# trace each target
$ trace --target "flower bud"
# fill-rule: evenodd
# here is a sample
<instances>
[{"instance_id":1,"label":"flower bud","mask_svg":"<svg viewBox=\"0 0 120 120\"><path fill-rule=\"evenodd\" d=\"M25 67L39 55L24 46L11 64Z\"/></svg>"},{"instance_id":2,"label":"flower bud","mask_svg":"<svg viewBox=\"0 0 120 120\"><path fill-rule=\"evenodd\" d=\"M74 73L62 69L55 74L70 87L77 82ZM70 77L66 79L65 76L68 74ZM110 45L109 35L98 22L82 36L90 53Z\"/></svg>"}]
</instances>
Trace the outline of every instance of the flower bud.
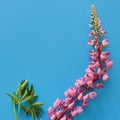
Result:
<instances>
[{"instance_id":1,"label":"flower bud","mask_svg":"<svg viewBox=\"0 0 120 120\"><path fill-rule=\"evenodd\" d=\"M89 40L88 43L89 46L93 46L95 42L95 40Z\"/></svg>"},{"instance_id":2,"label":"flower bud","mask_svg":"<svg viewBox=\"0 0 120 120\"><path fill-rule=\"evenodd\" d=\"M103 47L107 47L108 45L108 40L106 39L102 41L102 45Z\"/></svg>"},{"instance_id":3,"label":"flower bud","mask_svg":"<svg viewBox=\"0 0 120 120\"><path fill-rule=\"evenodd\" d=\"M106 34L106 30L104 30L100 32L103 34Z\"/></svg>"}]
</instances>

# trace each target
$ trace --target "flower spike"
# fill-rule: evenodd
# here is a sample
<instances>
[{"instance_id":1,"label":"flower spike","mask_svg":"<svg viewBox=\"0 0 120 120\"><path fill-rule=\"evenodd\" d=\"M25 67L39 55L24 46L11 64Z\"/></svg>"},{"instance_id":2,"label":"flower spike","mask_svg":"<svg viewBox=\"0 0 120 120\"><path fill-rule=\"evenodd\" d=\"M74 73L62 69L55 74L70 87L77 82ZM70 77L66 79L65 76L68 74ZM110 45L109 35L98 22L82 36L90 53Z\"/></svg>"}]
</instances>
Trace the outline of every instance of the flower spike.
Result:
<instances>
[{"instance_id":1,"label":"flower spike","mask_svg":"<svg viewBox=\"0 0 120 120\"><path fill-rule=\"evenodd\" d=\"M93 46L93 48L94 49L90 50L90 61L88 65L88 67L85 71L85 75L81 78L77 79L73 87L72 87L65 91L65 99L57 99L53 105L55 107L50 107L48 111L48 115L50 119L51 120L73 120L73 117L78 114L80 114L83 112L84 108L88 106L89 100L91 99L93 100L97 95L97 93L93 90L103 88L104 86L105 85L101 82L103 81L107 81L109 77L107 70L108 70L112 67L113 61L111 61L109 55L111 53L107 52L103 52L104 48L108 46L108 40L106 39L103 40L103 37L106 33L106 31L102 29L102 25L100 20L97 14L96 9L94 5L92 5L91 18L90 25L91 31L89 35L90 36L90 40L88 41L88 45L91 46ZM81 104L77 106L76 107L78 101L81 101Z\"/></svg>"}]
</instances>

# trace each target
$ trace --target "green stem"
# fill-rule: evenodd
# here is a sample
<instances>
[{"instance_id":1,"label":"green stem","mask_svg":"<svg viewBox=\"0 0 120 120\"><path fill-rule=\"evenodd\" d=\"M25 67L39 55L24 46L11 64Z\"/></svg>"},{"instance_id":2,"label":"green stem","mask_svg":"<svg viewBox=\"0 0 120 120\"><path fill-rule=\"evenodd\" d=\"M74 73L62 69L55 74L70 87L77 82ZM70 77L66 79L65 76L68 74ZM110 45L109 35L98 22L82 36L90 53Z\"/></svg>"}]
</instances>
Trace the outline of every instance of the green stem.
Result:
<instances>
[{"instance_id":1,"label":"green stem","mask_svg":"<svg viewBox=\"0 0 120 120\"><path fill-rule=\"evenodd\" d=\"M19 117L20 111L20 102L18 105L18 112L17 119Z\"/></svg>"},{"instance_id":2,"label":"green stem","mask_svg":"<svg viewBox=\"0 0 120 120\"><path fill-rule=\"evenodd\" d=\"M16 114L16 107L14 103L13 103L14 115L15 120L18 120L18 118Z\"/></svg>"},{"instance_id":3,"label":"green stem","mask_svg":"<svg viewBox=\"0 0 120 120\"><path fill-rule=\"evenodd\" d=\"M26 114L29 110L30 107L29 106L21 118L21 120L24 120L24 118Z\"/></svg>"}]
</instances>

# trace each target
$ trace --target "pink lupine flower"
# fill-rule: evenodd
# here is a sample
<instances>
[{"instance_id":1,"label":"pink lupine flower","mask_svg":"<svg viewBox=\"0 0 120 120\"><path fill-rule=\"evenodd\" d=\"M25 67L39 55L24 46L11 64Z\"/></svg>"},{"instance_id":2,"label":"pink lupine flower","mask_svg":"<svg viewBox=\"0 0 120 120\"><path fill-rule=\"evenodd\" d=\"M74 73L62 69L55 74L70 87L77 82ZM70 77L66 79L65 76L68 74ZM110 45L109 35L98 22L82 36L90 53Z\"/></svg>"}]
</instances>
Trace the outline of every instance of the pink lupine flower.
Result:
<instances>
[{"instance_id":1,"label":"pink lupine flower","mask_svg":"<svg viewBox=\"0 0 120 120\"><path fill-rule=\"evenodd\" d=\"M83 98L83 93L80 93L77 99L80 100L84 99Z\"/></svg>"},{"instance_id":2,"label":"pink lupine flower","mask_svg":"<svg viewBox=\"0 0 120 120\"><path fill-rule=\"evenodd\" d=\"M101 83L97 83L99 84L96 84L95 88L99 89L104 87L105 86Z\"/></svg>"},{"instance_id":3,"label":"pink lupine flower","mask_svg":"<svg viewBox=\"0 0 120 120\"><path fill-rule=\"evenodd\" d=\"M70 96L69 95L68 91L65 91L64 94L66 98Z\"/></svg>"},{"instance_id":4,"label":"pink lupine flower","mask_svg":"<svg viewBox=\"0 0 120 120\"><path fill-rule=\"evenodd\" d=\"M89 35L90 37L94 36L95 32L96 31L92 30Z\"/></svg>"},{"instance_id":5,"label":"pink lupine flower","mask_svg":"<svg viewBox=\"0 0 120 120\"><path fill-rule=\"evenodd\" d=\"M67 120L74 120L72 119L74 118L71 117L67 118Z\"/></svg>"},{"instance_id":6,"label":"pink lupine flower","mask_svg":"<svg viewBox=\"0 0 120 120\"><path fill-rule=\"evenodd\" d=\"M97 95L97 93L95 92L90 92L89 94L89 98L94 99L94 97L98 96Z\"/></svg>"},{"instance_id":7,"label":"pink lupine flower","mask_svg":"<svg viewBox=\"0 0 120 120\"><path fill-rule=\"evenodd\" d=\"M99 61L93 62L95 61L91 61L90 63L89 61L89 67L96 68L94 67L99 67L100 65ZM95 70L94 68L94 72L95 74Z\"/></svg>"},{"instance_id":8,"label":"pink lupine flower","mask_svg":"<svg viewBox=\"0 0 120 120\"><path fill-rule=\"evenodd\" d=\"M48 110L48 114L50 118L51 116L53 111L52 107L49 107Z\"/></svg>"},{"instance_id":9,"label":"pink lupine flower","mask_svg":"<svg viewBox=\"0 0 120 120\"><path fill-rule=\"evenodd\" d=\"M89 62L89 66L87 67L92 66L90 67L94 68L96 63L94 61L90 61L92 62Z\"/></svg>"},{"instance_id":10,"label":"pink lupine flower","mask_svg":"<svg viewBox=\"0 0 120 120\"><path fill-rule=\"evenodd\" d=\"M92 73L88 73L84 75L84 78L86 82L94 79L94 74Z\"/></svg>"},{"instance_id":11,"label":"pink lupine flower","mask_svg":"<svg viewBox=\"0 0 120 120\"><path fill-rule=\"evenodd\" d=\"M79 114L83 112L83 110L81 106L78 106L77 109L77 113Z\"/></svg>"},{"instance_id":12,"label":"pink lupine flower","mask_svg":"<svg viewBox=\"0 0 120 120\"><path fill-rule=\"evenodd\" d=\"M59 120L67 120L66 117L66 115L65 115Z\"/></svg>"},{"instance_id":13,"label":"pink lupine flower","mask_svg":"<svg viewBox=\"0 0 120 120\"><path fill-rule=\"evenodd\" d=\"M81 79L76 80L75 85L75 87L79 87L84 85L85 83L84 79L83 78L79 78Z\"/></svg>"},{"instance_id":14,"label":"pink lupine flower","mask_svg":"<svg viewBox=\"0 0 120 120\"><path fill-rule=\"evenodd\" d=\"M94 53L96 51L94 50L90 50L90 54Z\"/></svg>"},{"instance_id":15,"label":"pink lupine flower","mask_svg":"<svg viewBox=\"0 0 120 120\"><path fill-rule=\"evenodd\" d=\"M51 108L53 107L49 107L48 112L48 116L50 117L56 113L56 110L54 109Z\"/></svg>"},{"instance_id":16,"label":"pink lupine flower","mask_svg":"<svg viewBox=\"0 0 120 120\"><path fill-rule=\"evenodd\" d=\"M71 96L72 97L76 96L77 92L77 91L75 87L72 87L66 91L65 94L66 97Z\"/></svg>"},{"instance_id":17,"label":"pink lupine flower","mask_svg":"<svg viewBox=\"0 0 120 120\"><path fill-rule=\"evenodd\" d=\"M89 40L88 43L89 46L93 46L95 42L95 40Z\"/></svg>"},{"instance_id":18,"label":"pink lupine flower","mask_svg":"<svg viewBox=\"0 0 120 120\"><path fill-rule=\"evenodd\" d=\"M55 109L59 109L63 106L64 102L64 100L60 99L56 99L56 100L53 105Z\"/></svg>"},{"instance_id":19,"label":"pink lupine flower","mask_svg":"<svg viewBox=\"0 0 120 120\"><path fill-rule=\"evenodd\" d=\"M71 115L74 116L83 112L83 110L81 106L79 108L79 106L75 108L73 109L75 110L71 111Z\"/></svg>"},{"instance_id":20,"label":"pink lupine flower","mask_svg":"<svg viewBox=\"0 0 120 120\"><path fill-rule=\"evenodd\" d=\"M102 45L103 47L107 47L108 45L108 40L106 39L102 41Z\"/></svg>"},{"instance_id":21,"label":"pink lupine flower","mask_svg":"<svg viewBox=\"0 0 120 120\"><path fill-rule=\"evenodd\" d=\"M72 99L72 97L67 97L65 101L65 103L70 103Z\"/></svg>"},{"instance_id":22,"label":"pink lupine flower","mask_svg":"<svg viewBox=\"0 0 120 120\"><path fill-rule=\"evenodd\" d=\"M87 84L89 88L93 88L94 86L93 81L91 80L87 82Z\"/></svg>"},{"instance_id":23,"label":"pink lupine flower","mask_svg":"<svg viewBox=\"0 0 120 120\"><path fill-rule=\"evenodd\" d=\"M104 30L100 32L103 34L106 34L106 30Z\"/></svg>"},{"instance_id":24,"label":"pink lupine flower","mask_svg":"<svg viewBox=\"0 0 120 120\"><path fill-rule=\"evenodd\" d=\"M100 31L102 31L102 25L100 25L99 30Z\"/></svg>"},{"instance_id":25,"label":"pink lupine flower","mask_svg":"<svg viewBox=\"0 0 120 120\"><path fill-rule=\"evenodd\" d=\"M112 66L113 62L110 59L109 54L111 53L107 52L103 52L104 49L102 49L108 46L108 40L104 39L106 40L101 41L103 38L104 34L106 34L106 31L102 29L101 21L100 20L97 15L95 7L93 5L92 10L92 18L94 18L97 20L91 19L91 26L92 28L90 34L92 40L89 40L88 43L89 46L93 46L93 50L90 50L90 60L88 67L85 71L85 73L83 77L79 79L77 79L73 87L69 88L64 94L65 94L65 100L63 100L57 99L53 106L54 108L55 109L49 108L48 113L50 120L73 120L73 116L82 113L83 109L84 108L88 106L89 99L87 98L94 99L97 95L96 91L95 93L94 91L95 87L97 89L103 88L104 86L102 82L101 84L101 78L105 81L107 80L109 76L108 77L107 70L109 70ZM79 101L81 102L81 106L76 106L77 101ZM92 90L94 92L89 92L90 89L90 91ZM97 26L97 30L96 28Z\"/></svg>"},{"instance_id":26,"label":"pink lupine flower","mask_svg":"<svg viewBox=\"0 0 120 120\"><path fill-rule=\"evenodd\" d=\"M113 65L113 61L107 61L106 64L106 69L109 70L112 66Z\"/></svg>"},{"instance_id":27,"label":"pink lupine flower","mask_svg":"<svg viewBox=\"0 0 120 120\"><path fill-rule=\"evenodd\" d=\"M102 81L107 81L109 77L108 74L104 74L102 78L104 80Z\"/></svg>"},{"instance_id":28,"label":"pink lupine flower","mask_svg":"<svg viewBox=\"0 0 120 120\"><path fill-rule=\"evenodd\" d=\"M97 51L99 49L99 45L100 44L96 43L95 48Z\"/></svg>"},{"instance_id":29,"label":"pink lupine flower","mask_svg":"<svg viewBox=\"0 0 120 120\"><path fill-rule=\"evenodd\" d=\"M50 119L52 120L56 120L56 115L55 114L51 116Z\"/></svg>"},{"instance_id":30,"label":"pink lupine flower","mask_svg":"<svg viewBox=\"0 0 120 120\"><path fill-rule=\"evenodd\" d=\"M85 72L89 74L90 73L94 74L95 70L94 67L90 66L84 71L87 71Z\"/></svg>"},{"instance_id":31,"label":"pink lupine flower","mask_svg":"<svg viewBox=\"0 0 120 120\"><path fill-rule=\"evenodd\" d=\"M80 87L79 80L76 80L75 85L76 88L79 88Z\"/></svg>"},{"instance_id":32,"label":"pink lupine flower","mask_svg":"<svg viewBox=\"0 0 120 120\"><path fill-rule=\"evenodd\" d=\"M72 117L73 116L77 115L77 112L75 110L71 112Z\"/></svg>"},{"instance_id":33,"label":"pink lupine flower","mask_svg":"<svg viewBox=\"0 0 120 120\"><path fill-rule=\"evenodd\" d=\"M97 22L100 26L101 22L101 21L98 17Z\"/></svg>"},{"instance_id":34,"label":"pink lupine flower","mask_svg":"<svg viewBox=\"0 0 120 120\"><path fill-rule=\"evenodd\" d=\"M108 58L109 58L109 54L111 53L108 52L102 52L100 56L100 58L102 61Z\"/></svg>"},{"instance_id":35,"label":"pink lupine flower","mask_svg":"<svg viewBox=\"0 0 120 120\"><path fill-rule=\"evenodd\" d=\"M64 106L65 107L69 105L71 103L72 97L67 97L65 100L63 107Z\"/></svg>"},{"instance_id":36,"label":"pink lupine flower","mask_svg":"<svg viewBox=\"0 0 120 120\"><path fill-rule=\"evenodd\" d=\"M90 57L92 60L96 60L97 56L98 56L97 52L96 52L93 50L91 50L90 53Z\"/></svg>"},{"instance_id":37,"label":"pink lupine flower","mask_svg":"<svg viewBox=\"0 0 120 120\"><path fill-rule=\"evenodd\" d=\"M101 76L101 75L105 74L104 73L103 69L102 71L100 67L97 71L97 74Z\"/></svg>"},{"instance_id":38,"label":"pink lupine flower","mask_svg":"<svg viewBox=\"0 0 120 120\"><path fill-rule=\"evenodd\" d=\"M82 106L83 108L88 106L88 101L83 101Z\"/></svg>"},{"instance_id":39,"label":"pink lupine flower","mask_svg":"<svg viewBox=\"0 0 120 120\"><path fill-rule=\"evenodd\" d=\"M75 101L74 101L68 105L68 108L71 109L74 107Z\"/></svg>"},{"instance_id":40,"label":"pink lupine flower","mask_svg":"<svg viewBox=\"0 0 120 120\"><path fill-rule=\"evenodd\" d=\"M96 60L95 67L99 67L98 68L100 67L100 63L97 61Z\"/></svg>"},{"instance_id":41,"label":"pink lupine flower","mask_svg":"<svg viewBox=\"0 0 120 120\"><path fill-rule=\"evenodd\" d=\"M83 97L83 101L85 101L83 102L88 101L88 94L84 96Z\"/></svg>"},{"instance_id":42,"label":"pink lupine flower","mask_svg":"<svg viewBox=\"0 0 120 120\"><path fill-rule=\"evenodd\" d=\"M92 56L97 57L98 55L98 53L94 50L90 50L90 56Z\"/></svg>"},{"instance_id":43,"label":"pink lupine flower","mask_svg":"<svg viewBox=\"0 0 120 120\"><path fill-rule=\"evenodd\" d=\"M57 118L60 118L62 116L63 112L63 110L61 110L56 113Z\"/></svg>"},{"instance_id":44,"label":"pink lupine flower","mask_svg":"<svg viewBox=\"0 0 120 120\"><path fill-rule=\"evenodd\" d=\"M97 56L95 55L97 54L93 55L90 56L91 60L96 60Z\"/></svg>"},{"instance_id":45,"label":"pink lupine flower","mask_svg":"<svg viewBox=\"0 0 120 120\"><path fill-rule=\"evenodd\" d=\"M89 80L93 80L94 78L94 74L90 73L86 75L89 77Z\"/></svg>"},{"instance_id":46,"label":"pink lupine flower","mask_svg":"<svg viewBox=\"0 0 120 120\"><path fill-rule=\"evenodd\" d=\"M87 74L86 75L85 73L84 78L86 82L89 81L89 78Z\"/></svg>"},{"instance_id":47,"label":"pink lupine flower","mask_svg":"<svg viewBox=\"0 0 120 120\"><path fill-rule=\"evenodd\" d=\"M75 95L76 97L77 90L73 87L72 87L68 90L70 94L70 96L74 97Z\"/></svg>"}]
</instances>

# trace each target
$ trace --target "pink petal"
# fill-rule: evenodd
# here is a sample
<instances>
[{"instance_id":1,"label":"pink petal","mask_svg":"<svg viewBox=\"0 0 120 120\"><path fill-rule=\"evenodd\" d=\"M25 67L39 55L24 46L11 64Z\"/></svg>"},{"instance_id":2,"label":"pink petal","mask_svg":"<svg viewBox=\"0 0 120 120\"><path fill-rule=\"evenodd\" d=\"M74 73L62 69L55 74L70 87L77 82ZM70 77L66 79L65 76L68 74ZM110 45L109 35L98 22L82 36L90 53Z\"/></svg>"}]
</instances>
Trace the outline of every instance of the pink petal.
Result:
<instances>
[{"instance_id":1,"label":"pink petal","mask_svg":"<svg viewBox=\"0 0 120 120\"><path fill-rule=\"evenodd\" d=\"M78 100L82 100L83 96L83 94L81 92L78 97Z\"/></svg>"},{"instance_id":2,"label":"pink petal","mask_svg":"<svg viewBox=\"0 0 120 120\"><path fill-rule=\"evenodd\" d=\"M62 109L60 112L59 110L56 114L57 118L60 118L62 116L63 112Z\"/></svg>"},{"instance_id":3,"label":"pink petal","mask_svg":"<svg viewBox=\"0 0 120 120\"><path fill-rule=\"evenodd\" d=\"M52 120L56 120L56 115L52 115L50 119Z\"/></svg>"},{"instance_id":4,"label":"pink petal","mask_svg":"<svg viewBox=\"0 0 120 120\"><path fill-rule=\"evenodd\" d=\"M94 97L98 96L97 95L97 93L95 92L90 92L89 94L89 98L94 99Z\"/></svg>"},{"instance_id":5,"label":"pink petal","mask_svg":"<svg viewBox=\"0 0 120 120\"><path fill-rule=\"evenodd\" d=\"M103 47L107 47L108 45L108 40L106 39L102 41L102 45Z\"/></svg>"},{"instance_id":6,"label":"pink petal","mask_svg":"<svg viewBox=\"0 0 120 120\"><path fill-rule=\"evenodd\" d=\"M59 120L66 120L66 115L65 115Z\"/></svg>"},{"instance_id":7,"label":"pink petal","mask_svg":"<svg viewBox=\"0 0 120 120\"><path fill-rule=\"evenodd\" d=\"M71 109L74 107L75 102L74 101L68 105L68 108Z\"/></svg>"},{"instance_id":8,"label":"pink petal","mask_svg":"<svg viewBox=\"0 0 120 120\"><path fill-rule=\"evenodd\" d=\"M88 43L89 46L93 46L95 41L96 40L89 40Z\"/></svg>"},{"instance_id":9,"label":"pink petal","mask_svg":"<svg viewBox=\"0 0 120 120\"><path fill-rule=\"evenodd\" d=\"M83 101L88 101L88 94L83 97Z\"/></svg>"},{"instance_id":10,"label":"pink petal","mask_svg":"<svg viewBox=\"0 0 120 120\"><path fill-rule=\"evenodd\" d=\"M104 74L102 78L104 80L102 81L107 81L109 77L108 74Z\"/></svg>"},{"instance_id":11,"label":"pink petal","mask_svg":"<svg viewBox=\"0 0 120 120\"><path fill-rule=\"evenodd\" d=\"M101 83L97 83L99 84L96 84L95 88L100 89L102 87L103 89L104 85Z\"/></svg>"},{"instance_id":12,"label":"pink petal","mask_svg":"<svg viewBox=\"0 0 120 120\"><path fill-rule=\"evenodd\" d=\"M106 69L108 70L112 67L113 63L113 61L108 61L106 64Z\"/></svg>"},{"instance_id":13,"label":"pink petal","mask_svg":"<svg viewBox=\"0 0 120 120\"><path fill-rule=\"evenodd\" d=\"M97 74L101 76L101 75L105 74L104 73L103 69L102 71L100 67L97 71Z\"/></svg>"}]
</instances>

